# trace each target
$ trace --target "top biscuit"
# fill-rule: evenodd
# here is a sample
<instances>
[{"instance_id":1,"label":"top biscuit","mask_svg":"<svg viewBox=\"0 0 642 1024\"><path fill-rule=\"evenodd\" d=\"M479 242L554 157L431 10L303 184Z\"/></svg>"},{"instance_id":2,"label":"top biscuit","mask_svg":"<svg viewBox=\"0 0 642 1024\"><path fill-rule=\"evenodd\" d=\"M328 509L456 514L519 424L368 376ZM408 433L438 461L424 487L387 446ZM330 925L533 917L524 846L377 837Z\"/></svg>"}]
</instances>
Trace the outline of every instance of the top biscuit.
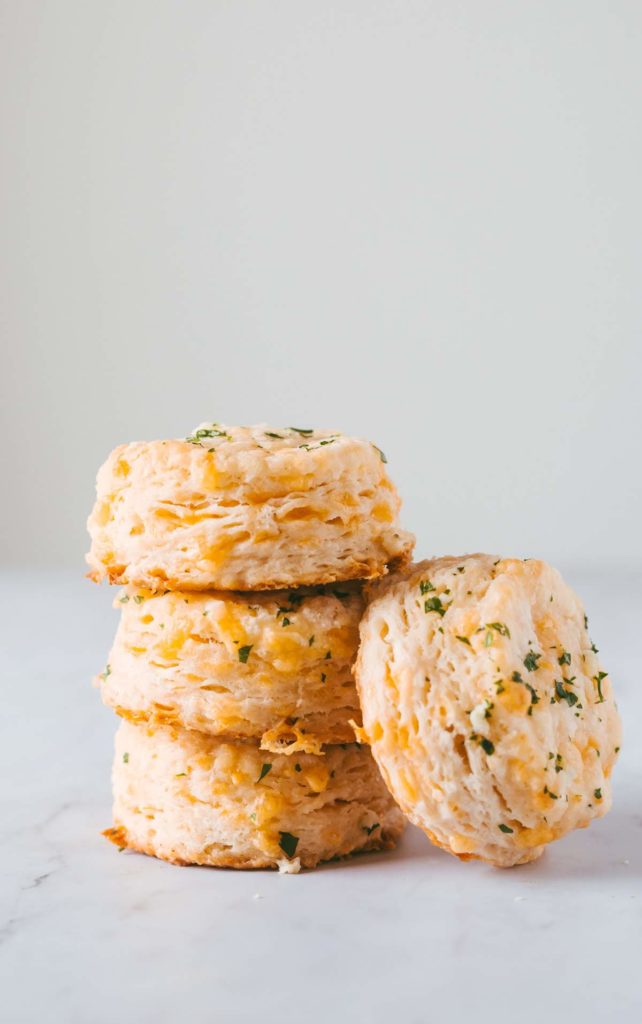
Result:
<instances>
[{"instance_id":1,"label":"top biscuit","mask_svg":"<svg viewBox=\"0 0 642 1024\"><path fill-rule=\"evenodd\" d=\"M299 428L233 427L208 422L184 440L137 442L116 447L98 473L96 502L87 524L92 542L87 558L93 579L160 590L260 590L378 577L408 559L415 539L398 526L399 497L386 472L384 454L370 442L333 433Z\"/></svg>"}]
</instances>

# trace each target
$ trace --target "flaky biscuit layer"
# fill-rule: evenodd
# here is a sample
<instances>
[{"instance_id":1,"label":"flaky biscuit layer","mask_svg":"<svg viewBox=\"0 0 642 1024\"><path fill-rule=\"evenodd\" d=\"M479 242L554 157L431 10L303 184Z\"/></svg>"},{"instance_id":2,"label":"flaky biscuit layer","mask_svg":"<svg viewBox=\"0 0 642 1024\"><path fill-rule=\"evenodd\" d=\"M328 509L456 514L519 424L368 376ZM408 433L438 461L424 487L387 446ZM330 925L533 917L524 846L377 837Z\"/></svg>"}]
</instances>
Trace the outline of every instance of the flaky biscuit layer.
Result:
<instances>
[{"instance_id":1,"label":"flaky biscuit layer","mask_svg":"<svg viewBox=\"0 0 642 1024\"><path fill-rule=\"evenodd\" d=\"M92 542L88 558L92 577L157 590L262 590L379 576L409 558L415 538L398 527L399 497L385 470L383 454L369 442L340 435L292 428L234 427L206 424L187 440L131 443L114 450L98 473L96 502L88 523Z\"/></svg>"},{"instance_id":2,"label":"flaky biscuit layer","mask_svg":"<svg viewBox=\"0 0 642 1024\"><path fill-rule=\"evenodd\" d=\"M174 727L141 725L123 722L117 733L113 773L114 825L104 833L118 846L136 850L176 863L245 868L277 867L290 872L357 851L392 848L403 830L404 820L386 788L368 749L355 744L327 748L323 756L304 754L292 757L264 752L252 741L229 741Z\"/></svg>"},{"instance_id":3,"label":"flaky biscuit layer","mask_svg":"<svg viewBox=\"0 0 642 1024\"><path fill-rule=\"evenodd\" d=\"M161 595L129 587L118 596L114 605L121 610L121 618L107 667L99 678L103 701L124 717L136 721L148 719L220 735L260 738L264 750L319 752L322 745L355 741L350 719L360 722L360 711L352 670L357 652L363 601L360 584L347 583L275 592L171 592Z\"/></svg>"},{"instance_id":4,"label":"flaky biscuit layer","mask_svg":"<svg viewBox=\"0 0 642 1024\"><path fill-rule=\"evenodd\" d=\"M361 625L361 645L356 672L364 719L363 731L393 795L410 820L423 829L436 844L464 859L479 858L502 867L534 860L550 842L606 813L611 803L610 776L620 745L620 723L609 678L602 668L589 636L582 604L556 570L542 562L473 555L424 561L370 588L370 603Z\"/></svg>"}]
</instances>

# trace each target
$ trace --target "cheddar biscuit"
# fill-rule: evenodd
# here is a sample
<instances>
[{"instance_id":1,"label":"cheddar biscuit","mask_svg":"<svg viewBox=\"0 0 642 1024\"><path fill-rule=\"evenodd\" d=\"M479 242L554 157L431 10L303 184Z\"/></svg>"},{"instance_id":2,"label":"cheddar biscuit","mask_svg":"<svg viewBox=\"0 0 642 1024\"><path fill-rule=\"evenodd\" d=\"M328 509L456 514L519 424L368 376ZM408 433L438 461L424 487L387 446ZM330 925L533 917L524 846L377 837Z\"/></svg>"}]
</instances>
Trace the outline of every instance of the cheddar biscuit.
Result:
<instances>
[{"instance_id":1,"label":"cheddar biscuit","mask_svg":"<svg viewBox=\"0 0 642 1024\"><path fill-rule=\"evenodd\" d=\"M543 562L474 555L425 561L370 588L370 603L361 625L361 645L356 671L364 722L363 738L368 740L392 794L409 818L426 832L433 842L463 859L478 858L503 867L535 859L549 842L607 812L611 803L610 776L620 745L620 723L608 674L604 672L588 634L583 605L557 572Z\"/></svg>"},{"instance_id":2,"label":"cheddar biscuit","mask_svg":"<svg viewBox=\"0 0 642 1024\"><path fill-rule=\"evenodd\" d=\"M261 592L170 592L156 595L130 587L121 593L114 604L121 609L121 619L106 671L99 677L104 702L124 717L137 721L148 719L230 737L259 737L262 747L277 752L319 752L323 744L355 741L350 719L361 720L352 668L357 652L363 601L360 585L350 582L296 590Z\"/></svg>"},{"instance_id":3,"label":"cheddar biscuit","mask_svg":"<svg viewBox=\"0 0 642 1024\"><path fill-rule=\"evenodd\" d=\"M207 423L187 439L131 443L114 450L98 473L96 502L88 523L92 543L88 558L92 578L153 589L194 590L210 589L261 590L381 576L389 566L404 563L413 548L413 537L398 526L399 497L385 470L383 453L368 441L301 428L235 427Z\"/></svg>"},{"instance_id":4,"label":"cheddar biscuit","mask_svg":"<svg viewBox=\"0 0 642 1024\"><path fill-rule=\"evenodd\" d=\"M294 757L264 753L252 741L229 741L178 728L122 723L117 734L113 773L114 825L104 833L118 845L176 863L242 868L276 867L294 872L332 858L363 850L392 848L403 829L403 818L387 791L368 748L355 745L329 747L323 757L307 754Z\"/></svg>"}]
</instances>

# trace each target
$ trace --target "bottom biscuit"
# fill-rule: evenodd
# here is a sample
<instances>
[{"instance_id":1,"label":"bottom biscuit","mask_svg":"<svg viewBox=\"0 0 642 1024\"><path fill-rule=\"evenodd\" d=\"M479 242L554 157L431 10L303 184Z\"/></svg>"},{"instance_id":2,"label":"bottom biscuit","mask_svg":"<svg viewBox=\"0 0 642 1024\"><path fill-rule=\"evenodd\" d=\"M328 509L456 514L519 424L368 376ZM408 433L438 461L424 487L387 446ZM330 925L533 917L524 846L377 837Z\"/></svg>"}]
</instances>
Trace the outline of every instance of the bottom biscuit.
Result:
<instances>
[{"instance_id":1,"label":"bottom biscuit","mask_svg":"<svg viewBox=\"0 0 642 1024\"><path fill-rule=\"evenodd\" d=\"M255 742L226 740L179 728L122 722L117 734L113 776L115 825L104 834L118 846L149 854L174 863L241 868L276 868L291 872L358 851L393 848L403 829L405 820L387 791L368 747L353 744L327 747L323 755L282 755L263 752Z\"/></svg>"}]
</instances>

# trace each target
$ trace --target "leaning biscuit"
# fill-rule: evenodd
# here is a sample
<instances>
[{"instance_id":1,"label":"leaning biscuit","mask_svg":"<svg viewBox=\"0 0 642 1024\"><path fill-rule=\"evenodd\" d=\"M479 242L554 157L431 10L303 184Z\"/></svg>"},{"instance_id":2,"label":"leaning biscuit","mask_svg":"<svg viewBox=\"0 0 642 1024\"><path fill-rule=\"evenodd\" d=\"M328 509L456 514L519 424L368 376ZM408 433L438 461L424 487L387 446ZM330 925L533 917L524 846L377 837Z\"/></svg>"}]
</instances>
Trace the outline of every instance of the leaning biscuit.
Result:
<instances>
[{"instance_id":1,"label":"leaning biscuit","mask_svg":"<svg viewBox=\"0 0 642 1024\"><path fill-rule=\"evenodd\" d=\"M88 558L93 579L148 588L186 590L216 589L261 590L379 576L408 558L415 539L398 526L399 497L385 470L383 454L368 441L299 428L233 427L211 424L200 427L187 439L126 444L113 451L97 475L97 499L88 523L92 543Z\"/></svg>"},{"instance_id":2,"label":"leaning biscuit","mask_svg":"<svg viewBox=\"0 0 642 1024\"><path fill-rule=\"evenodd\" d=\"M328 747L323 757L308 754L292 757L264 753L251 741L230 741L167 726L154 727L123 722L117 734L113 774L114 826L104 833L114 844L177 863L242 868L278 867L290 872L357 851L392 848L403 829L403 817L387 791L368 748L355 745Z\"/></svg>"},{"instance_id":3,"label":"leaning biscuit","mask_svg":"<svg viewBox=\"0 0 642 1024\"><path fill-rule=\"evenodd\" d=\"M288 591L254 592L169 592L157 595L129 587L114 602L121 611L121 620L105 671L99 678L104 702L130 721L152 720L230 737L257 737L263 748L278 752L319 752L323 744L355 742L350 719L361 720L352 667L357 655L363 601L360 585L350 582Z\"/></svg>"},{"instance_id":4,"label":"leaning biscuit","mask_svg":"<svg viewBox=\"0 0 642 1024\"><path fill-rule=\"evenodd\" d=\"M361 646L356 671L363 713L364 731L390 790L407 816L427 833L434 843L463 859L478 858L502 867L534 860L550 842L606 813L611 803L610 776L620 745L620 723L608 675L603 671L588 633L582 604L556 571L543 562L474 555L422 562L372 588L372 599L361 625Z\"/></svg>"}]
</instances>

